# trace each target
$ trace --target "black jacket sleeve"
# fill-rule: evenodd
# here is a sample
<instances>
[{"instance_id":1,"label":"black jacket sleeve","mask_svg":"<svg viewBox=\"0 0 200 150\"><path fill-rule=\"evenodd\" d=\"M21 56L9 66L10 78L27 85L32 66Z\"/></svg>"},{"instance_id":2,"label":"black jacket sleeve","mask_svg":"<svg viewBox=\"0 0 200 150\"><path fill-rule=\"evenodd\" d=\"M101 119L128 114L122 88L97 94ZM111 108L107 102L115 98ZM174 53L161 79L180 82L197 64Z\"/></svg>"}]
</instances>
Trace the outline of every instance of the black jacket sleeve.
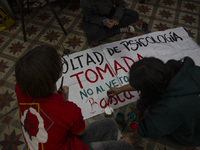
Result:
<instances>
[{"instance_id":1,"label":"black jacket sleeve","mask_svg":"<svg viewBox=\"0 0 200 150\"><path fill-rule=\"evenodd\" d=\"M119 22L122 18L122 17L124 14L125 5L125 1L123 0L115 0L115 14L113 15L113 19Z\"/></svg>"},{"instance_id":2,"label":"black jacket sleeve","mask_svg":"<svg viewBox=\"0 0 200 150\"><path fill-rule=\"evenodd\" d=\"M96 24L100 26L103 26L103 20L107 18L106 17L100 16L99 15L95 13L95 9L93 5L90 0L80 0L81 5L82 9L82 10L84 21L86 21L90 23Z\"/></svg>"}]
</instances>

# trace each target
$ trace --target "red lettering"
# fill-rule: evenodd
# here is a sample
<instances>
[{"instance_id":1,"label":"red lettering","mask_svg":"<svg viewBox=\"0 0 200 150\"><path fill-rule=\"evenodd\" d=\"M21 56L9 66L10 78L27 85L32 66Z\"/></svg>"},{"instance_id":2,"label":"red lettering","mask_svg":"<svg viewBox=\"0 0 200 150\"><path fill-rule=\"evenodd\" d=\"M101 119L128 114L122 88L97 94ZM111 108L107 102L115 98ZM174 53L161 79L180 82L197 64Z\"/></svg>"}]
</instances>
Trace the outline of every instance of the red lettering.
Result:
<instances>
[{"instance_id":1,"label":"red lettering","mask_svg":"<svg viewBox=\"0 0 200 150\"><path fill-rule=\"evenodd\" d=\"M113 97L112 97L110 98L109 99L109 105L112 104L113 100L113 98L116 102L113 104L116 105L118 104L118 102L117 98Z\"/></svg>"},{"instance_id":2,"label":"red lettering","mask_svg":"<svg viewBox=\"0 0 200 150\"><path fill-rule=\"evenodd\" d=\"M110 68L108 64L105 64L105 66L104 70L99 67L96 67L96 69L99 75L102 80L104 79L101 73L102 72L105 73L106 73L106 70L110 70L109 71L112 77L114 77L114 75ZM100 72L100 71L101 71L101 72Z\"/></svg>"},{"instance_id":3,"label":"red lettering","mask_svg":"<svg viewBox=\"0 0 200 150\"><path fill-rule=\"evenodd\" d=\"M118 100L122 103L126 100L125 99L121 100L119 96L117 95Z\"/></svg>"},{"instance_id":4,"label":"red lettering","mask_svg":"<svg viewBox=\"0 0 200 150\"><path fill-rule=\"evenodd\" d=\"M80 72L76 74L70 76L70 78L76 76L77 79L80 87L81 87L82 90L83 86L80 80L79 75L79 74L83 74L83 70L82 72Z\"/></svg>"},{"instance_id":5,"label":"red lettering","mask_svg":"<svg viewBox=\"0 0 200 150\"><path fill-rule=\"evenodd\" d=\"M103 80L104 78L102 74L102 72L105 73L109 72L113 78L114 76L114 75L108 64L105 64L105 65L104 69L100 68L101 67L96 67L97 72L95 72L95 71L91 69L87 69L85 73L85 77L88 82L93 83L97 82L99 78L99 77ZM80 79L79 75L84 73L83 71L78 73L77 73L70 76L70 78L75 76L78 82L81 89L83 89L83 86ZM94 76L92 76L92 81L91 78L89 78L89 75L90 71L93 75L94 73Z\"/></svg>"},{"instance_id":6,"label":"red lettering","mask_svg":"<svg viewBox=\"0 0 200 150\"><path fill-rule=\"evenodd\" d=\"M103 99L101 99L100 103L100 107L104 109L108 106L108 104L105 99L104 97ZM103 103L104 101L104 105Z\"/></svg>"},{"instance_id":7,"label":"red lettering","mask_svg":"<svg viewBox=\"0 0 200 150\"><path fill-rule=\"evenodd\" d=\"M137 91L139 97L140 95L141 97L140 91Z\"/></svg>"},{"instance_id":8,"label":"red lettering","mask_svg":"<svg viewBox=\"0 0 200 150\"><path fill-rule=\"evenodd\" d=\"M143 55L142 57L141 55L137 53L138 60L139 60L143 59Z\"/></svg>"},{"instance_id":9,"label":"red lettering","mask_svg":"<svg viewBox=\"0 0 200 150\"><path fill-rule=\"evenodd\" d=\"M106 98L101 99L100 102L100 107L103 109L107 108L105 107L112 105L110 104L117 105L120 101L122 103L126 101L127 100L131 99L135 97L136 96L130 93L132 92L129 91L127 92L123 92L123 94L125 98L123 99L120 98L119 95L114 96L108 99L108 103L105 99ZM115 100L115 104L114 102Z\"/></svg>"},{"instance_id":10,"label":"red lettering","mask_svg":"<svg viewBox=\"0 0 200 150\"><path fill-rule=\"evenodd\" d=\"M114 61L114 68L117 75L118 75L118 70L122 69L126 72L129 72L115 60ZM119 67L118 68L118 66L119 66Z\"/></svg>"},{"instance_id":11,"label":"red lettering","mask_svg":"<svg viewBox=\"0 0 200 150\"><path fill-rule=\"evenodd\" d=\"M123 59L128 68L130 69L130 65L128 64L127 59L132 61L132 63L134 63L136 62L132 59L128 57L124 56L120 58L124 58Z\"/></svg>"},{"instance_id":12,"label":"red lettering","mask_svg":"<svg viewBox=\"0 0 200 150\"><path fill-rule=\"evenodd\" d=\"M86 70L85 76L88 81L92 83L95 83L98 79L98 74L94 71L91 69L87 69L89 70ZM88 72L90 71L94 73L96 77L94 81L92 81L88 76Z\"/></svg>"},{"instance_id":13,"label":"red lettering","mask_svg":"<svg viewBox=\"0 0 200 150\"><path fill-rule=\"evenodd\" d=\"M124 92L124 97L128 99L134 98L135 96L133 94L132 95L130 91L126 91L128 92ZM129 97L128 98L128 96L129 96Z\"/></svg>"}]
</instances>

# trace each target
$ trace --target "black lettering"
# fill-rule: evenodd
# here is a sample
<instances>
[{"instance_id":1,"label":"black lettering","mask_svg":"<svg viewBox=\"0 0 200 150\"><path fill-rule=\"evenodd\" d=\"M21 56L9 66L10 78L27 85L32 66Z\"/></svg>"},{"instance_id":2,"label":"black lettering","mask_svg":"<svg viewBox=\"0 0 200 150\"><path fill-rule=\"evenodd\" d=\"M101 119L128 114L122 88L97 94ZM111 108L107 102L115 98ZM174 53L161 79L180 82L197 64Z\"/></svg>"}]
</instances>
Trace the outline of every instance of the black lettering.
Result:
<instances>
[{"instance_id":1,"label":"black lettering","mask_svg":"<svg viewBox=\"0 0 200 150\"><path fill-rule=\"evenodd\" d=\"M87 64L89 67L89 63L93 62L95 65L96 63L91 56L87 53Z\"/></svg>"}]
</instances>

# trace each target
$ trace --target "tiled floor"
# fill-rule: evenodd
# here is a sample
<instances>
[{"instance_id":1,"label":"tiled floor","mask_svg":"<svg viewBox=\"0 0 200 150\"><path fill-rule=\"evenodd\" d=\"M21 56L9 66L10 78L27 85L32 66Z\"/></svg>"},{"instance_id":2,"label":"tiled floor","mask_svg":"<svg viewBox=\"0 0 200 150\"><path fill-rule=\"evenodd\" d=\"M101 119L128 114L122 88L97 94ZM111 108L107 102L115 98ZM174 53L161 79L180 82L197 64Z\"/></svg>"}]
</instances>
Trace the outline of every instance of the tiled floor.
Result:
<instances>
[{"instance_id":1,"label":"tiled floor","mask_svg":"<svg viewBox=\"0 0 200 150\"><path fill-rule=\"evenodd\" d=\"M0 149L5 150L22 150L27 149L23 138L19 121L19 116L18 107L14 90L15 81L14 70L14 65L17 59L25 53L37 45L46 44L54 45L60 53L63 53L63 47L68 48L72 53L87 49L91 47L87 42L82 25L82 16L79 1L75 0L70 0L67 6L61 11L59 5L54 4L54 6L68 34L69 35L64 35L56 20L50 10L48 6L33 9L30 14L26 14L25 18L27 34L27 42L23 42L23 37L22 28L20 20L16 20L15 25L10 28L0 32ZM146 0L146 2L142 4L137 1L139 0L126 0L126 6L137 11L140 15L140 22L136 25L140 26L142 21L146 21L149 25L148 32L137 31L134 35L130 34L120 34L112 37L101 42L101 44L116 41L151 32L163 30L183 26L188 33L192 37L194 41L200 44L200 0ZM147 150L160 149L167 150L175 148L162 144L159 146L155 144L151 144L147 143L142 149L149 149ZM120 111L130 111L131 107L131 106L120 108ZM88 122L101 118L102 114L86 121Z\"/></svg>"}]
</instances>

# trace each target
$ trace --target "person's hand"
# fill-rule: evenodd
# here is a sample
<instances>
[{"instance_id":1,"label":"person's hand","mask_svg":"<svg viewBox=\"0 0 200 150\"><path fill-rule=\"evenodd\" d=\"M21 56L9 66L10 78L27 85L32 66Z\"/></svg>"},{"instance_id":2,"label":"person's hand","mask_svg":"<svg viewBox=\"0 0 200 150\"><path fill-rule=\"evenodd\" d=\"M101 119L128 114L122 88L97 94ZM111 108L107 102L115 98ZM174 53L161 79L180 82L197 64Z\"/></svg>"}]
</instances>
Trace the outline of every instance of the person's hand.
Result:
<instances>
[{"instance_id":1,"label":"person's hand","mask_svg":"<svg viewBox=\"0 0 200 150\"><path fill-rule=\"evenodd\" d=\"M69 87L67 86L62 86L63 99L66 100L68 100L69 92Z\"/></svg>"},{"instance_id":2,"label":"person's hand","mask_svg":"<svg viewBox=\"0 0 200 150\"><path fill-rule=\"evenodd\" d=\"M114 22L108 19L106 22L106 26L110 29L114 26Z\"/></svg>"},{"instance_id":3,"label":"person's hand","mask_svg":"<svg viewBox=\"0 0 200 150\"><path fill-rule=\"evenodd\" d=\"M112 87L107 91L107 95L109 98L121 93L120 87Z\"/></svg>"},{"instance_id":4,"label":"person's hand","mask_svg":"<svg viewBox=\"0 0 200 150\"><path fill-rule=\"evenodd\" d=\"M112 22L114 25L115 26L119 25L119 22L113 19L111 19L110 22Z\"/></svg>"}]
</instances>

